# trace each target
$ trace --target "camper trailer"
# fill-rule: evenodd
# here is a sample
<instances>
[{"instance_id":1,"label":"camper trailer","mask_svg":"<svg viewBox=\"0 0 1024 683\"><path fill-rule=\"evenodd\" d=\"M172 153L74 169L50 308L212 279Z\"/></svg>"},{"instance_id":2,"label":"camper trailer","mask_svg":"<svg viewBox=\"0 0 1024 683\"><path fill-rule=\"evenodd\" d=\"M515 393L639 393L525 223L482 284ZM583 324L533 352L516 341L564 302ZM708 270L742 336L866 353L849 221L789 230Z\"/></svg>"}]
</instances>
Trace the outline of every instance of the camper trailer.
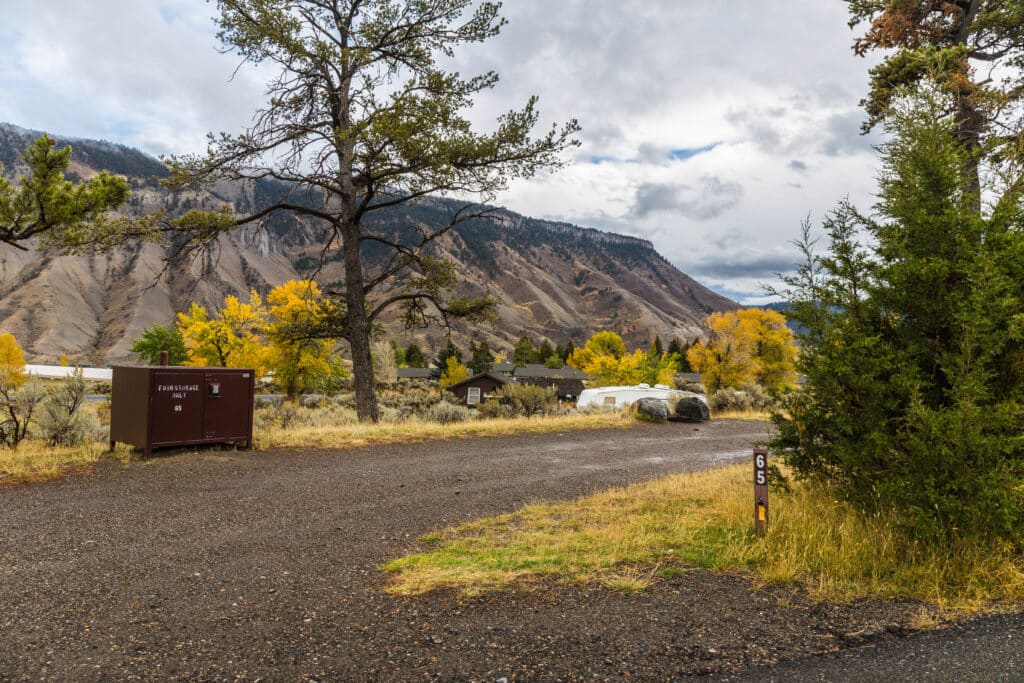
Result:
<instances>
[{"instance_id":1,"label":"camper trailer","mask_svg":"<svg viewBox=\"0 0 1024 683\"><path fill-rule=\"evenodd\" d=\"M665 385L657 384L653 386L646 384L641 384L634 386L611 386L583 390L577 402L577 410L590 406L601 406L613 408L627 407L641 398L657 398L667 402L687 396L696 396L703 400L703 396L689 392L672 389Z\"/></svg>"}]
</instances>

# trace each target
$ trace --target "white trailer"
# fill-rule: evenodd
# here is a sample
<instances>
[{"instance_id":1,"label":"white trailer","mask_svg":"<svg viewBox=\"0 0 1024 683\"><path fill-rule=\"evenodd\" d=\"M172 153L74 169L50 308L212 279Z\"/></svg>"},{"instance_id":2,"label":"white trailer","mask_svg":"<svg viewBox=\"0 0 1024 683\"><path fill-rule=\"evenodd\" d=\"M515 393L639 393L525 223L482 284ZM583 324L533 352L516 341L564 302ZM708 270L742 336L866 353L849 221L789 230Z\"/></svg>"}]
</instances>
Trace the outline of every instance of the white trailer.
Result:
<instances>
[{"instance_id":1,"label":"white trailer","mask_svg":"<svg viewBox=\"0 0 1024 683\"><path fill-rule=\"evenodd\" d=\"M655 398L663 400L667 403L688 396L695 396L706 403L706 399L699 394L672 389L665 385L657 384L652 387L645 383L633 386L614 386L586 389L581 393L576 405L578 410L590 406L599 406L613 408L627 407L641 398Z\"/></svg>"}]
</instances>

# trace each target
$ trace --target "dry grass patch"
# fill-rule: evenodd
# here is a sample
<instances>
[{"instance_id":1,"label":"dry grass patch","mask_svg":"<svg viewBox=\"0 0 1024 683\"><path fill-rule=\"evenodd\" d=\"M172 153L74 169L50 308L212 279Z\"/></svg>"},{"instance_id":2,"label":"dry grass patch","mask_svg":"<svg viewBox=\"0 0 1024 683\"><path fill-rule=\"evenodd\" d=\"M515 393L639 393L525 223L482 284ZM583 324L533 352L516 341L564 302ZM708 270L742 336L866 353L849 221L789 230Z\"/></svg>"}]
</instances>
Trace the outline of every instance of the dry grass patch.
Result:
<instances>
[{"instance_id":1,"label":"dry grass patch","mask_svg":"<svg viewBox=\"0 0 1024 683\"><path fill-rule=\"evenodd\" d=\"M25 441L16 449L0 448L0 484L14 484L45 481L58 478L71 471L85 468L102 459L112 458L127 463L135 457L131 448L120 444L113 453L108 450L108 444L104 442L95 442L76 447L50 447L39 441Z\"/></svg>"},{"instance_id":2,"label":"dry grass patch","mask_svg":"<svg viewBox=\"0 0 1024 683\"><path fill-rule=\"evenodd\" d=\"M621 413L601 413L597 414L548 417L477 420L445 425L414 420L399 423L351 424L257 428L254 433L255 448L259 450L277 447L315 447L345 449L374 444L408 443L434 439L461 438L479 436L499 436L528 433L542 433L603 428L621 428L635 424ZM17 449L0 448L0 484L13 484L49 480L106 458L115 458L127 463L140 456L130 446L119 444L113 453L109 452L107 441L88 443L78 447L64 448L47 447L42 441L29 439L21 443Z\"/></svg>"},{"instance_id":3,"label":"dry grass patch","mask_svg":"<svg viewBox=\"0 0 1024 683\"><path fill-rule=\"evenodd\" d=\"M890 518L865 518L812 486L797 486L791 494L773 496L771 530L761 538L752 533L752 491L749 466L743 465L669 478L614 490L570 502L530 506L511 514L478 521L433 536L434 549L390 562L384 568L392 573L390 591L400 594L415 594L449 586L468 594L503 588L511 582L554 576L569 582L596 582L627 591L640 590L658 575L681 575L689 565L718 570L740 570L767 582L802 582L816 598L845 601L860 597L904 597L920 599L949 610L976 610L998 601L1024 600L1024 558L1007 548L988 549L967 541L945 548L908 542Z\"/></svg>"},{"instance_id":4,"label":"dry grass patch","mask_svg":"<svg viewBox=\"0 0 1024 683\"><path fill-rule=\"evenodd\" d=\"M531 433L549 433L563 431L633 426L633 421L620 412L525 418L506 418L475 420L450 424L442 424L414 419L405 422L368 424L362 423L311 426L292 428L269 427L257 430L254 436L257 448L295 447L353 448L373 444L404 443L440 439L495 436Z\"/></svg>"},{"instance_id":5,"label":"dry grass patch","mask_svg":"<svg viewBox=\"0 0 1024 683\"><path fill-rule=\"evenodd\" d=\"M752 410L729 410L711 411L711 418L717 420L732 420L747 421L768 422L771 418L771 413L767 411L750 409Z\"/></svg>"}]
</instances>

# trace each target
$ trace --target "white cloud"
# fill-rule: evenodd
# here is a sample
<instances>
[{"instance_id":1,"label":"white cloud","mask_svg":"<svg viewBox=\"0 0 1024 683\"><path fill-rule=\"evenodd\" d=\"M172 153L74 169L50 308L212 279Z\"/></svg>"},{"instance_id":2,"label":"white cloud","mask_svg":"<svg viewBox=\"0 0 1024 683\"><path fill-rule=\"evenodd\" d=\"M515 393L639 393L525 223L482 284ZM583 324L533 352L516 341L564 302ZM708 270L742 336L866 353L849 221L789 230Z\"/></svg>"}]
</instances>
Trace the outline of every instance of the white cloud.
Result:
<instances>
[{"instance_id":1,"label":"white cloud","mask_svg":"<svg viewBox=\"0 0 1024 683\"><path fill-rule=\"evenodd\" d=\"M466 76L493 69L503 76L497 87L480 99L470 115L479 126L490 127L496 116L539 94L543 127L575 117L583 125L582 144L565 172L516 183L497 200L515 211L648 237L669 260L718 290L747 298L756 297L758 277L784 262L800 222L809 213L816 218L845 195L866 207L874 187L874 137L860 137L858 101L866 90L868 63L851 55L844 3L816 0L770 3L730 0L708 3L661 0L517 0L502 7L509 21L499 38L458 52L453 65ZM239 58L218 53L212 16L216 5L198 0L48 0L43 3L0 0L0 90L0 120L64 135L110 139L158 154L203 151L206 132L241 131L262 102L266 72L245 66L231 79Z\"/></svg>"}]
</instances>

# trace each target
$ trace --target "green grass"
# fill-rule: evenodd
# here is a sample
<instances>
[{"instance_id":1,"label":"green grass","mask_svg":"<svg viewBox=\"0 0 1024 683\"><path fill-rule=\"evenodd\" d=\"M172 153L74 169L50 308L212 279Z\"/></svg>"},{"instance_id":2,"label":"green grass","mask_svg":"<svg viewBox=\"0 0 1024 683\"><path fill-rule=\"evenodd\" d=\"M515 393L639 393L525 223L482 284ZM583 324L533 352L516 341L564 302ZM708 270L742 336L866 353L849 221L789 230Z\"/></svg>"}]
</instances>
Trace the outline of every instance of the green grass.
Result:
<instances>
[{"instance_id":1,"label":"green grass","mask_svg":"<svg viewBox=\"0 0 1024 683\"><path fill-rule=\"evenodd\" d=\"M975 611L995 602L1024 600L1024 558L1007 548L986 548L967 540L945 547L917 544L902 535L893 520L883 517L865 518L816 487L797 485L791 494L772 496L770 532L759 538L752 531L752 489L749 465L673 477L610 491L569 502L529 506L514 513L477 521L432 535L432 549L387 563L383 568L392 573L389 590L398 594L417 594L441 588L453 588L467 595L553 577L565 582L592 582L629 592L642 590L660 577L682 576L694 566L723 571L741 571L762 582L800 582L817 598L844 601L861 597L916 598L953 611Z\"/></svg>"}]
</instances>

